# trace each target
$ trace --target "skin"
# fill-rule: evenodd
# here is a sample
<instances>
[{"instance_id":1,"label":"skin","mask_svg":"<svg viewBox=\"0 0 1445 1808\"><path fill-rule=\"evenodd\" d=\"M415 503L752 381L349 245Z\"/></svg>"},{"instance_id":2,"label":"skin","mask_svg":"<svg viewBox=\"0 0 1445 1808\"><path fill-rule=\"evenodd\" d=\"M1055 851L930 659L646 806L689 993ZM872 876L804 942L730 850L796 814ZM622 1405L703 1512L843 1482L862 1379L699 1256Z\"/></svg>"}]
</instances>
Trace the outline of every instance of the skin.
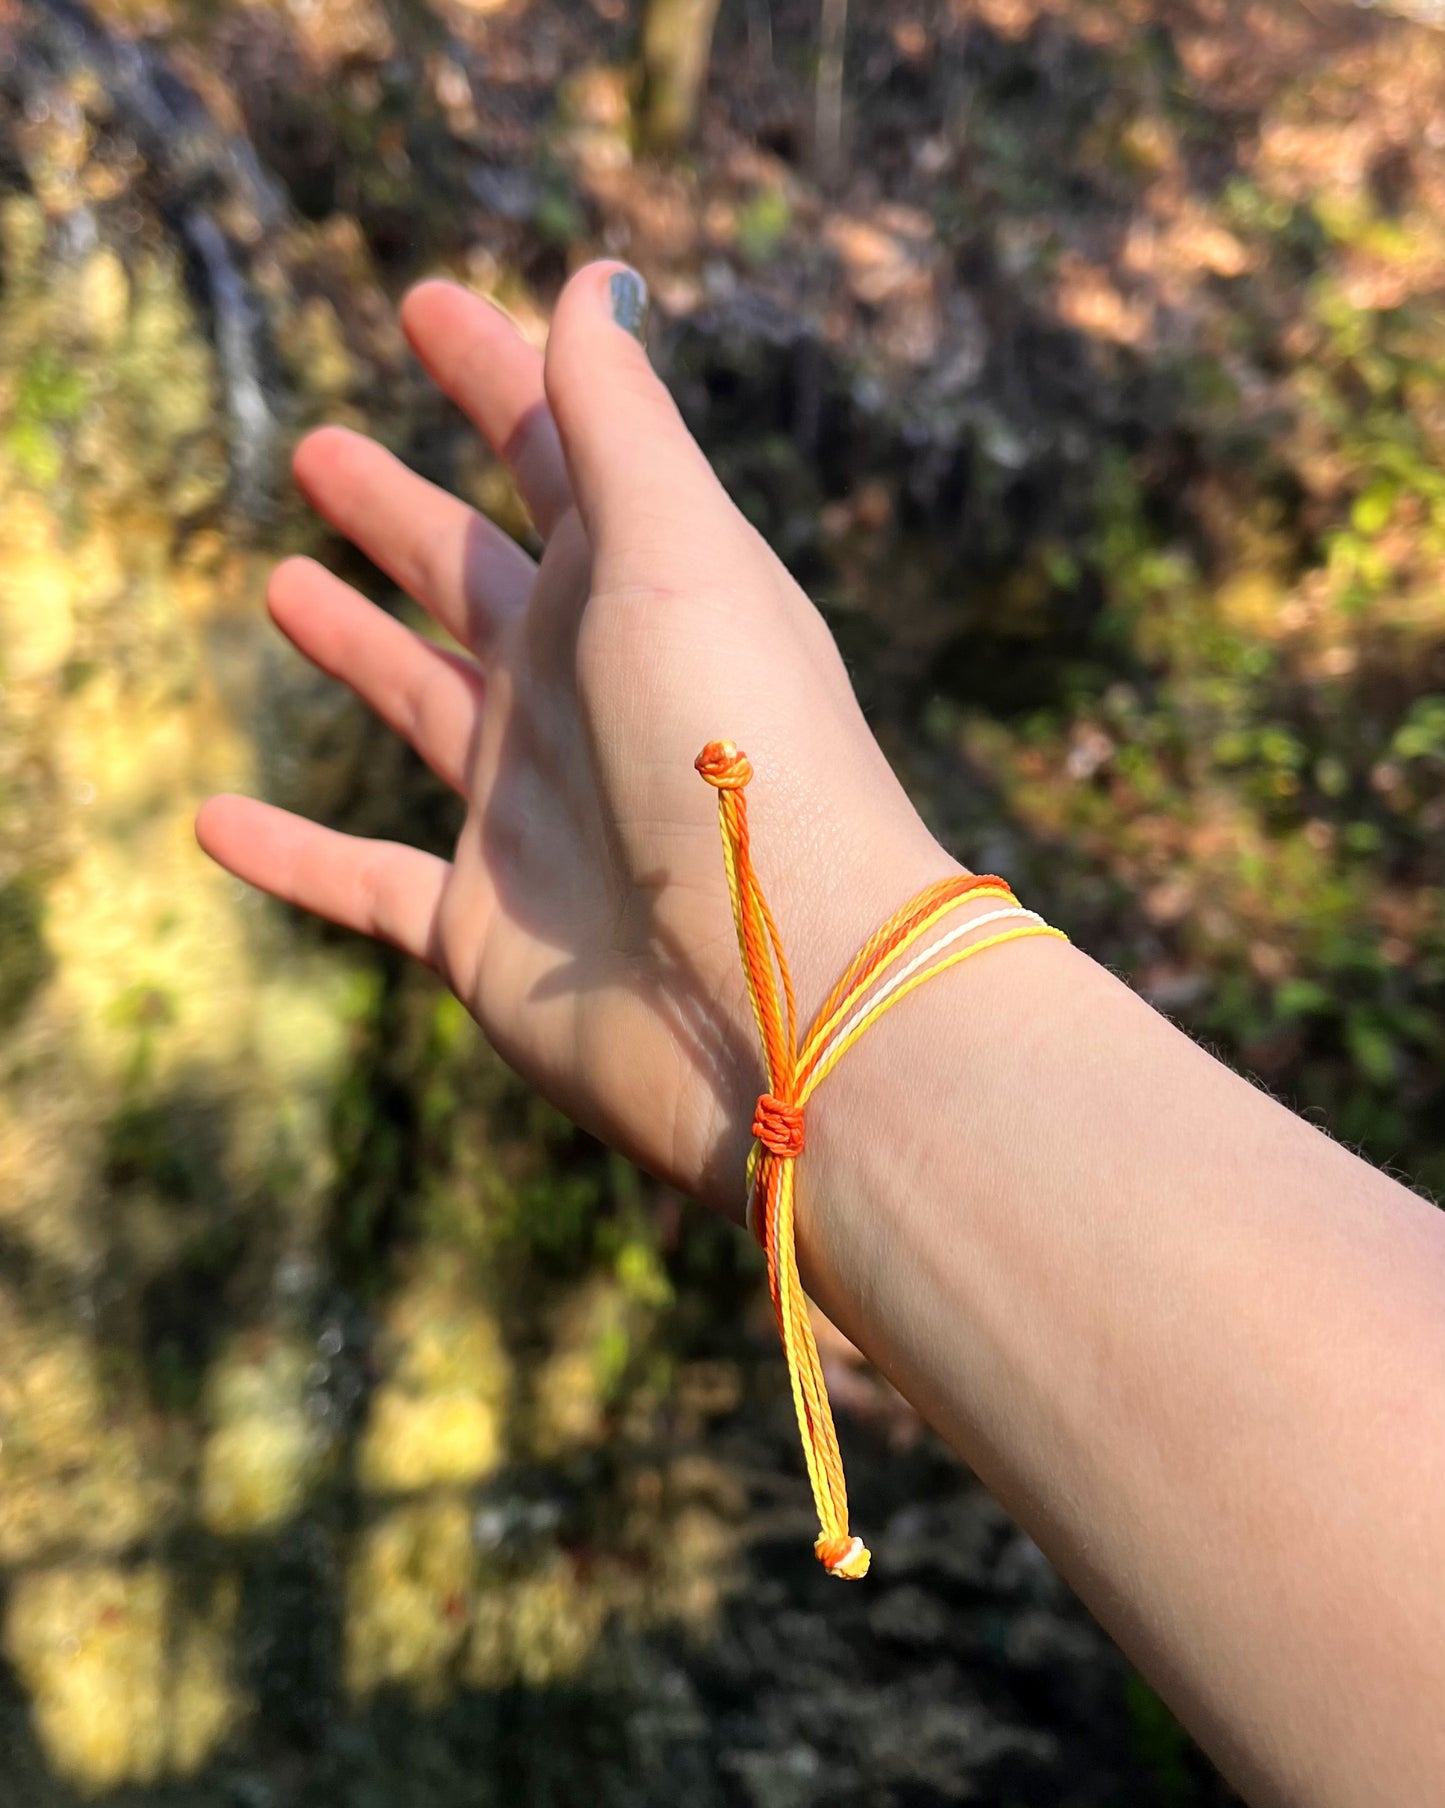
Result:
<instances>
[{"instance_id":1,"label":"skin","mask_svg":"<svg viewBox=\"0 0 1445 1808\"><path fill-rule=\"evenodd\" d=\"M922 990L873 1029L817 1094L798 1178L800 1259L812 1294L982 1475L1253 1802L1404 1806L1445 1796L1445 1216L1228 1072L1077 948L1042 939L996 951ZM457 992L502 1055L575 1119L657 1174L736 1219L760 1065L722 878L714 799L691 765L705 741L735 739L759 773L749 798L761 870L789 947L805 1018L870 929L924 883L960 868L929 835L872 739L824 622L719 486L639 346L611 318L611 265L591 265L564 290L543 358L490 305L449 284L426 283L403 303L402 323L422 363L512 469L547 546L539 565L469 509L355 434L323 428L298 448L295 475L314 507L429 610L460 651L426 642L308 560L283 563L268 593L274 620L305 655L357 691L469 805L453 860L342 836L249 799L213 798L197 821L205 850L244 880L423 959Z\"/></svg>"}]
</instances>

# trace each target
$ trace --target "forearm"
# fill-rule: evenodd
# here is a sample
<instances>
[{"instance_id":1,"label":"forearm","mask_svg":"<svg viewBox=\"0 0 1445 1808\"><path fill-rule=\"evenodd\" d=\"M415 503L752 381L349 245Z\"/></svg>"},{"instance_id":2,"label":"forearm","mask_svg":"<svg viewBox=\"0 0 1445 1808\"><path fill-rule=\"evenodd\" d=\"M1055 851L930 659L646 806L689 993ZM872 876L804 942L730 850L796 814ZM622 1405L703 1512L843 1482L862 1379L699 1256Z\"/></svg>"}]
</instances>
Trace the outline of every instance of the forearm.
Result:
<instances>
[{"instance_id":1,"label":"forearm","mask_svg":"<svg viewBox=\"0 0 1445 1808\"><path fill-rule=\"evenodd\" d=\"M1077 949L1041 940L998 950L926 988L850 1054L815 1100L800 1181L801 1255L814 1294L992 1486L1230 1772L1261 1800L1399 1804L1436 1798L1445 1777L1445 1217L1231 1074Z\"/></svg>"}]
</instances>

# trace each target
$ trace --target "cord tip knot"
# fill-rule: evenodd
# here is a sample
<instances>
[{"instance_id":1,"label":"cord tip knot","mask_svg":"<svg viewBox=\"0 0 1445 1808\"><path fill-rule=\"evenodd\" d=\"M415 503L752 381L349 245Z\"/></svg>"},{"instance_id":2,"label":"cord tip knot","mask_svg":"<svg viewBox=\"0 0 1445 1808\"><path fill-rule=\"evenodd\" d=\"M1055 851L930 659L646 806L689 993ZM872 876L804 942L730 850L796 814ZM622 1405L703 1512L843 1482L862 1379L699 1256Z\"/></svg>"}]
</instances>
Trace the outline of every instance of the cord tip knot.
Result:
<instances>
[{"instance_id":1,"label":"cord tip knot","mask_svg":"<svg viewBox=\"0 0 1445 1808\"><path fill-rule=\"evenodd\" d=\"M763 1093L757 1101L752 1132L757 1141L772 1154L783 1159L794 1159L802 1152L805 1143L804 1114L802 1107L782 1101L770 1093Z\"/></svg>"},{"instance_id":2,"label":"cord tip knot","mask_svg":"<svg viewBox=\"0 0 1445 1808\"><path fill-rule=\"evenodd\" d=\"M708 784L719 790L734 790L746 787L753 775L753 768L747 758L732 741L713 741L705 746L695 761L695 768Z\"/></svg>"},{"instance_id":3,"label":"cord tip knot","mask_svg":"<svg viewBox=\"0 0 1445 1808\"><path fill-rule=\"evenodd\" d=\"M819 1537L815 1542L815 1553L830 1574L849 1580L861 1579L868 1574L871 1561L871 1554L859 1536L848 1537Z\"/></svg>"}]
</instances>

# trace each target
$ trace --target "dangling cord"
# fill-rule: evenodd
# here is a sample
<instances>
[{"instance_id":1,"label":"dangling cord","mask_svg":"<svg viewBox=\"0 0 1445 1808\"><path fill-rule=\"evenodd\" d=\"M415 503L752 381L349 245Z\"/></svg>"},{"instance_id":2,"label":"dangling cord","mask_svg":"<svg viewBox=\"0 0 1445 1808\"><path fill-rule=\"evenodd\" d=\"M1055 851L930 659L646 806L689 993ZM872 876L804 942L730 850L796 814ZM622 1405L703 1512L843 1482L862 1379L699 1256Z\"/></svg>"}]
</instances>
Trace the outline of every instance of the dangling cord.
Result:
<instances>
[{"instance_id":1,"label":"dangling cord","mask_svg":"<svg viewBox=\"0 0 1445 1808\"><path fill-rule=\"evenodd\" d=\"M959 874L926 887L884 923L856 955L823 1004L800 1046L794 989L778 929L754 868L744 790L754 772L733 742L710 742L694 762L703 779L717 790L724 863L739 945L768 1078L768 1088L757 1100L749 1165L749 1222L765 1249L770 1294L783 1345L807 1469L820 1524L814 1550L830 1573L852 1580L866 1575L871 1554L849 1527L846 1487L831 1409L797 1263L795 1240L795 1164L805 1145L804 1108L819 1084L872 1024L928 979L994 946L1032 936L1067 937L1021 906L1003 879ZM958 907L983 899L999 899L1000 908L963 921L918 947ZM973 940L976 931L1007 918L1016 925Z\"/></svg>"}]
</instances>

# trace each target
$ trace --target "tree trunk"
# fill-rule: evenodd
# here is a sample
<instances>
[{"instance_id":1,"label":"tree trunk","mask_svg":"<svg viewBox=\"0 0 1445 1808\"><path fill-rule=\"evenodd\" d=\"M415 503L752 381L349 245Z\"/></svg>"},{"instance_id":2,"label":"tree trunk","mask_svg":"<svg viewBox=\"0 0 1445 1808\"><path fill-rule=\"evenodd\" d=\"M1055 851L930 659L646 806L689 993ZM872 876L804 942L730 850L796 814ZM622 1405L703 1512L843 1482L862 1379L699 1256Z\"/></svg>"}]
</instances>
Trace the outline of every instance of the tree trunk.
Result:
<instances>
[{"instance_id":1,"label":"tree trunk","mask_svg":"<svg viewBox=\"0 0 1445 1808\"><path fill-rule=\"evenodd\" d=\"M719 0L648 0L643 23L643 126L648 143L658 149L676 149L692 135L705 79Z\"/></svg>"},{"instance_id":2,"label":"tree trunk","mask_svg":"<svg viewBox=\"0 0 1445 1808\"><path fill-rule=\"evenodd\" d=\"M835 182L841 170L843 147L843 88L845 45L847 30L847 0L822 0L816 90L815 161L820 180L826 185Z\"/></svg>"}]
</instances>

